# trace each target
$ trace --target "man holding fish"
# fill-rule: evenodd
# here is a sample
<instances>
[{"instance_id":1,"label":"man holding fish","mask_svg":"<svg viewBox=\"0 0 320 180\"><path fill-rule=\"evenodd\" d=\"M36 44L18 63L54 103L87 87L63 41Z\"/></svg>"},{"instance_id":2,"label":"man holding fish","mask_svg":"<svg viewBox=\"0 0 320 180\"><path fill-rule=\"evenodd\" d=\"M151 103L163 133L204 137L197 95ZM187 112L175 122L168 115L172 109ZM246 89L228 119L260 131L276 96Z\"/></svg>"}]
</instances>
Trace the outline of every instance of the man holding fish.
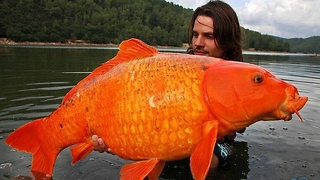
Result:
<instances>
[{"instance_id":1,"label":"man holding fish","mask_svg":"<svg viewBox=\"0 0 320 180\"><path fill-rule=\"evenodd\" d=\"M206 4L196 9L192 17L189 29L189 47L186 53L191 54L221 58L227 60L238 61L243 62L241 39L241 31L238 19L236 13L229 5L222 1L214 0L215 1L210 1ZM231 152L232 142L236 136L236 131L219 140L220 146L216 145L211 166L212 170L218 167L220 160L220 165L226 165L227 156L231 154ZM107 152L112 153L112 149L107 148L103 140L96 135L95 134L92 138L95 149L99 152ZM243 133L246 129L242 129L239 133Z\"/></svg>"}]
</instances>

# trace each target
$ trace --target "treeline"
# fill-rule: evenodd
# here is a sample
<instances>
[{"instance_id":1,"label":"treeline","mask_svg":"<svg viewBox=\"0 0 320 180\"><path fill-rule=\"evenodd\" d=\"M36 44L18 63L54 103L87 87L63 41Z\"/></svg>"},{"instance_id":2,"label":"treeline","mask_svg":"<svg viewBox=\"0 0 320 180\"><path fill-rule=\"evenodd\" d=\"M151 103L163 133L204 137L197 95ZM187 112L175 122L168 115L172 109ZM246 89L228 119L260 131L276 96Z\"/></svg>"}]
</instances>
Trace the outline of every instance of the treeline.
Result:
<instances>
[{"instance_id":1,"label":"treeline","mask_svg":"<svg viewBox=\"0 0 320 180\"><path fill-rule=\"evenodd\" d=\"M188 29L193 10L184 8L162 0L0 0L0 37L9 39L18 42L30 41L33 42L65 42L69 41L74 42L78 40L84 41L88 43L110 43L119 44L122 40L134 37L141 39L149 44L154 45L183 46L181 45L188 42ZM242 28L243 34L243 50L251 49L267 51L278 51L295 52L318 53L320 52L319 38L314 37L306 39L283 39Z\"/></svg>"},{"instance_id":2,"label":"treeline","mask_svg":"<svg viewBox=\"0 0 320 180\"><path fill-rule=\"evenodd\" d=\"M152 45L162 45L181 46L183 42L187 42L187 31L193 10L184 8L162 0L2 0L0 6L0 37L6 37L16 42L27 41L56 42L65 42L69 40L73 41L79 39L83 40L90 43L113 43L118 44L124 39L135 37L139 38Z\"/></svg>"},{"instance_id":3,"label":"treeline","mask_svg":"<svg viewBox=\"0 0 320 180\"><path fill-rule=\"evenodd\" d=\"M286 42L290 43L290 48L291 46L290 52L310 53L320 53L320 36L313 36L315 37L310 37L305 39L301 38L297 38L287 39L284 41L288 41Z\"/></svg>"},{"instance_id":4,"label":"treeline","mask_svg":"<svg viewBox=\"0 0 320 180\"><path fill-rule=\"evenodd\" d=\"M250 49L266 51L278 51L282 52L303 53L320 53L320 36L316 36L307 38L292 38L288 39L269 35L262 35L261 33L254 31L242 28L243 34L243 49L247 49L246 50Z\"/></svg>"},{"instance_id":5,"label":"treeline","mask_svg":"<svg viewBox=\"0 0 320 180\"><path fill-rule=\"evenodd\" d=\"M243 32L244 30L243 43L243 49L254 49L260 51L258 50L271 51L290 52L290 43L283 40L284 39L278 38L273 37L275 36L266 35L262 35L261 33L242 28Z\"/></svg>"}]
</instances>

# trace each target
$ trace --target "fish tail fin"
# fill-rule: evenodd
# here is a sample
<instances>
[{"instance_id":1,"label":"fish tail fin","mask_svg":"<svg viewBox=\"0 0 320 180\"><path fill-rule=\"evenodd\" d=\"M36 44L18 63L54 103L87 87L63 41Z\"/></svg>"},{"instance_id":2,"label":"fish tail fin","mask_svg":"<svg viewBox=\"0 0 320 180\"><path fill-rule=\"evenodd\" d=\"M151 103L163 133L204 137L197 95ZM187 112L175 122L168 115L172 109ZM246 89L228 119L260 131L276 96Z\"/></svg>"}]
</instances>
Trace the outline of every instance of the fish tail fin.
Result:
<instances>
[{"instance_id":1,"label":"fish tail fin","mask_svg":"<svg viewBox=\"0 0 320 180\"><path fill-rule=\"evenodd\" d=\"M54 151L48 152L40 147L38 151L33 155L33 159L32 162L31 171L35 178L36 179L51 179L52 174L55 161L56 161L56 158L59 152L52 152Z\"/></svg>"},{"instance_id":2,"label":"fish tail fin","mask_svg":"<svg viewBox=\"0 0 320 180\"><path fill-rule=\"evenodd\" d=\"M80 143L70 148L72 155L73 161L72 159L72 164L74 164L78 161L84 158L94 150L94 145L93 147L92 140L90 139L88 140L87 141L87 142Z\"/></svg>"},{"instance_id":3,"label":"fish tail fin","mask_svg":"<svg viewBox=\"0 0 320 180\"><path fill-rule=\"evenodd\" d=\"M147 160L141 161L140 161L129 164L124 165L120 172L121 176L120 180L142 180L146 177L148 176L150 180L156 180L160 174L165 164L165 162L155 158Z\"/></svg>"},{"instance_id":4,"label":"fish tail fin","mask_svg":"<svg viewBox=\"0 0 320 180\"><path fill-rule=\"evenodd\" d=\"M12 147L18 150L27 152L33 154L31 170L33 173L36 179L42 179L46 177L51 177L53 169L54 164L57 156L60 151L54 150L54 148L50 148L49 144L41 140L39 137L42 137L38 133L39 128L43 122L43 119L38 119L24 125L17 129L6 138L6 143Z\"/></svg>"}]
</instances>

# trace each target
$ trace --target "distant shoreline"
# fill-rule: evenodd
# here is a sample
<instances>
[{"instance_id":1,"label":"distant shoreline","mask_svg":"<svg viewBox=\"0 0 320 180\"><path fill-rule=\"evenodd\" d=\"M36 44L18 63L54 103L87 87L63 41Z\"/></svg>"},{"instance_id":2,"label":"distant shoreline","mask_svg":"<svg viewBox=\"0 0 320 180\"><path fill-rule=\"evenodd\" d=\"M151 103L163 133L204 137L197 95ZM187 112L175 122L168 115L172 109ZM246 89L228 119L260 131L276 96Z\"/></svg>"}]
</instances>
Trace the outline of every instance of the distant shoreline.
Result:
<instances>
[{"instance_id":1,"label":"distant shoreline","mask_svg":"<svg viewBox=\"0 0 320 180\"><path fill-rule=\"evenodd\" d=\"M62 46L69 47L67 46L74 47L103 47L118 48L120 44L107 43L109 44L99 43L88 43L81 40L77 40L73 42L69 41L64 43L60 42L15 42L6 38L0 38L0 47L1 45L10 46L58 46L64 47ZM248 49L250 50L243 50L243 54L266 54L264 55L273 54L278 54L299 55L303 55L315 57L320 57L320 54L312 54L296 53L284 52L264 51L260 51L252 49ZM171 49L175 49L181 52L186 52L188 45L189 44L185 43L181 47L167 46L154 46L157 48L163 50Z\"/></svg>"},{"instance_id":2,"label":"distant shoreline","mask_svg":"<svg viewBox=\"0 0 320 180\"><path fill-rule=\"evenodd\" d=\"M23 46L89 46L106 47L117 47L120 45L110 43L106 44L90 43L85 42L81 40L77 40L74 42L69 41L64 43L60 42L23 42L16 42L6 38L0 38L0 45L8 45L12 46L16 45Z\"/></svg>"},{"instance_id":3,"label":"distant shoreline","mask_svg":"<svg viewBox=\"0 0 320 180\"><path fill-rule=\"evenodd\" d=\"M84 46L103 47L119 47L119 44L107 43L88 43L82 40L69 41L64 43L62 42L28 42L30 41L22 42L16 42L6 38L0 38L0 45L19 46ZM179 47L171 46L157 46L155 47L166 48L183 48L187 49L188 45L187 43L184 43L183 46Z\"/></svg>"}]
</instances>

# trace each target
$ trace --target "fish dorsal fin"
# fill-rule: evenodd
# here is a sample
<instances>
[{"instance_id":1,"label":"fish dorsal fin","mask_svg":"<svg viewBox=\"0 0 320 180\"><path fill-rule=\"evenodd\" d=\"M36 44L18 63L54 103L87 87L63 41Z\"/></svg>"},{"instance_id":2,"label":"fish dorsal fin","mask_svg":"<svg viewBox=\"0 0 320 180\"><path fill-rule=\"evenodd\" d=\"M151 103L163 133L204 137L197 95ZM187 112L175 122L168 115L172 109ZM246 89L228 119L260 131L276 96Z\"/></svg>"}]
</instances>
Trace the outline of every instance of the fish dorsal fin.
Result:
<instances>
[{"instance_id":1,"label":"fish dorsal fin","mask_svg":"<svg viewBox=\"0 0 320 180\"><path fill-rule=\"evenodd\" d=\"M83 79L67 93L63 99L62 103L64 103L77 92L78 89L82 87L94 78L107 72L115 66L123 62L126 62L152 56L158 53L157 49L148 45L139 39L131 38L131 39L123 41L119 46L119 50L116 56L110 60L104 63L99 67L92 71L93 72Z\"/></svg>"}]
</instances>

